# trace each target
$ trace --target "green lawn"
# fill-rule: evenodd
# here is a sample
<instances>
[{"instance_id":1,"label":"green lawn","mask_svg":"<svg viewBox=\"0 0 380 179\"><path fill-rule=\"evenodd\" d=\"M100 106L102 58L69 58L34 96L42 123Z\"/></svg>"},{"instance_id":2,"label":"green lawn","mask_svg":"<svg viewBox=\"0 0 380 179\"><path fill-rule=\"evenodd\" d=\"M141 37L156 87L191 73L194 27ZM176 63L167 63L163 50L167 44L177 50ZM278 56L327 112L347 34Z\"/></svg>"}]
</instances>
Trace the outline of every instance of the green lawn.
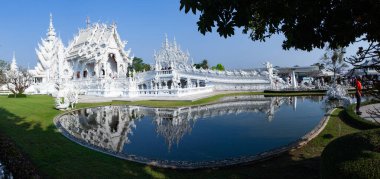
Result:
<instances>
[{"instance_id":1,"label":"green lawn","mask_svg":"<svg viewBox=\"0 0 380 179\"><path fill-rule=\"evenodd\" d=\"M359 131L349 126L340 119L341 109L336 110L324 131L316 138L303 148L290 152L268 161L242 166L231 167L224 169L213 169L189 171L185 171L165 169L160 169L118 159L86 148L74 143L67 139L57 131L53 123L53 118L61 112L53 108L54 104L53 98L46 96L30 96L22 99L8 98L4 96L0 96L0 132L9 137L23 153L27 155L38 169L43 176L66 178L129 178L133 177L146 178L237 178L270 177L306 177L318 178L319 174L319 158L322 150L330 141L340 136ZM127 102L113 102L112 104L128 104L166 107L171 106L197 105L212 102L225 95L218 95L216 96L192 102L184 101L149 101ZM96 104L81 104L77 107L86 107L110 104L110 103ZM245 94L263 94L261 93L242 93Z\"/></svg>"},{"instance_id":2,"label":"green lawn","mask_svg":"<svg viewBox=\"0 0 380 179\"><path fill-rule=\"evenodd\" d=\"M205 98L194 101L161 101L157 100L141 101L125 102L127 101L118 101L99 103L84 103L80 104L77 106L78 108L87 107L110 105L126 104L131 105L139 105L153 107L176 107L187 106L200 105L215 102L219 99L223 97L229 96L244 95L254 95L275 96L306 96L319 95L323 95L326 93L316 92L309 92L287 93L275 93L253 92L237 92L239 93L234 93L220 94Z\"/></svg>"}]
</instances>

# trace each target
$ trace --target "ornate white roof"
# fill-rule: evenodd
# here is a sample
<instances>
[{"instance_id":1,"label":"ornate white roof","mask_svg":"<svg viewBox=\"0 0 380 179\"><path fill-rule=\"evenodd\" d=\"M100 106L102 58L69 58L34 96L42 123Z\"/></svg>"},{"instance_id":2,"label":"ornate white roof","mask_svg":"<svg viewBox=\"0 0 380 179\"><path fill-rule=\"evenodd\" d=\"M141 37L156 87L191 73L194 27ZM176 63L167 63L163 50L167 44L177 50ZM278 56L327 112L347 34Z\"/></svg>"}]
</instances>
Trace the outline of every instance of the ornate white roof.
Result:
<instances>
[{"instance_id":1,"label":"ornate white roof","mask_svg":"<svg viewBox=\"0 0 380 179\"><path fill-rule=\"evenodd\" d=\"M65 48L60 38L56 36L56 33L53 24L53 18L51 13L50 16L50 20L49 27L46 34L48 36L44 39L41 39L41 43L38 44L38 48L35 49L38 59L37 65L34 70L29 71L37 77L45 77L49 80L52 79L59 78L60 74L62 70L64 62L64 58Z\"/></svg>"},{"instance_id":2,"label":"ornate white roof","mask_svg":"<svg viewBox=\"0 0 380 179\"><path fill-rule=\"evenodd\" d=\"M79 58L79 60L97 61L103 57L109 48L114 48L112 46L112 42L116 42L116 47L124 59L129 59L130 50L124 52L124 48L127 42L121 41L119 35L116 30L117 28L115 24L109 25L97 23L89 26L85 29L80 29L78 35L75 36L72 42L68 45L66 59L71 60L69 59Z\"/></svg>"},{"instance_id":3,"label":"ornate white roof","mask_svg":"<svg viewBox=\"0 0 380 179\"><path fill-rule=\"evenodd\" d=\"M161 70L161 68L168 68L170 67L176 69L181 69L192 68L192 65L188 63L190 55L189 52L186 53L182 51L179 45L177 45L175 38L173 42L174 43L170 43L166 37L161 49L157 52L154 53L154 58L156 65L156 70Z\"/></svg>"}]
</instances>

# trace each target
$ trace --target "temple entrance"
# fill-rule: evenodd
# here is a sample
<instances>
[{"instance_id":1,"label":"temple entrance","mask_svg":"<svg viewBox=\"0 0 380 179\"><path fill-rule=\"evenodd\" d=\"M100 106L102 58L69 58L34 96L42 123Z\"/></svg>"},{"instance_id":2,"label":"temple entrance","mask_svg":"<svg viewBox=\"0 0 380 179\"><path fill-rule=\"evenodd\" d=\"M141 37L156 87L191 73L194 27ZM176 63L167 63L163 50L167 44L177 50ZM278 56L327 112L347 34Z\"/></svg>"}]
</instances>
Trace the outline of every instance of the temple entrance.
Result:
<instances>
[{"instance_id":1,"label":"temple entrance","mask_svg":"<svg viewBox=\"0 0 380 179\"><path fill-rule=\"evenodd\" d=\"M181 88L185 88L187 85L187 80L182 78L181 80L180 78L180 86Z\"/></svg>"},{"instance_id":2,"label":"temple entrance","mask_svg":"<svg viewBox=\"0 0 380 179\"><path fill-rule=\"evenodd\" d=\"M95 64L93 63L89 63L85 65L84 71L86 71L86 77L90 77L90 75L94 76L94 71L95 73L94 68L95 70ZM83 76L85 76L84 73Z\"/></svg>"},{"instance_id":3,"label":"temple entrance","mask_svg":"<svg viewBox=\"0 0 380 179\"><path fill-rule=\"evenodd\" d=\"M169 80L168 82L167 80L167 85L168 89L172 89L173 82L171 81L173 80Z\"/></svg>"},{"instance_id":4,"label":"temple entrance","mask_svg":"<svg viewBox=\"0 0 380 179\"><path fill-rule=\"evenodd\" d=\"M83 70L83 78L87 78L87 75L88 73L86 69L84 72Z\"/></svg>"},{"instance_id":5,"label":"temple entrance","mask_svg":"<svg viewBox=\"0 0 380 179\"><path fill-rule=\"evenodd\" d=\"M107 72L110 77L114 77L114 74L117 74L117 63L115 58L115 54L111 53L110 53L108 57L107 66L108 69Z\"/></svg>"}]
</instances>

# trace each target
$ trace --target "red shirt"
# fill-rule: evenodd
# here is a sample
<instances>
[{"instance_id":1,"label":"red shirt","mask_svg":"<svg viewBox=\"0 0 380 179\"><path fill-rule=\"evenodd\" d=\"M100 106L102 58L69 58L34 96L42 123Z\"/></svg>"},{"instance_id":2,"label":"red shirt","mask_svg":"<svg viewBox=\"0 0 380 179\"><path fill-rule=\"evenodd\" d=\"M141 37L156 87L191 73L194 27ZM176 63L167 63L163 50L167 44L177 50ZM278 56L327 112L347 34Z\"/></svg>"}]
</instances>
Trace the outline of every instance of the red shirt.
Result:
<instances>
[{"instance_id":1,"label":"red shirt","mask_svg":"<svg viewBox=\"0 0 380 179\"><path fill-rule=\"evenodd\" d=\"M356 85L357 89L359 92L362 91L362 85L360 81L358 80L356 80Z\"/></svg>"}]
</instances>

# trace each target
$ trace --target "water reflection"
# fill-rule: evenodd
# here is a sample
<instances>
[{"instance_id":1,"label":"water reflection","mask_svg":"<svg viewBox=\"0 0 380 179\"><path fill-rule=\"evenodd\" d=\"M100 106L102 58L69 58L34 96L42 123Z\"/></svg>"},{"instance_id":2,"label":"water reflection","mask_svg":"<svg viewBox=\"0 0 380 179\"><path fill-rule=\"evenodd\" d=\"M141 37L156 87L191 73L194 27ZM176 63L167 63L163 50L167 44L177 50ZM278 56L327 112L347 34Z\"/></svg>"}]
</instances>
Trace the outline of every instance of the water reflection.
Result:
<instances>
[{"instance_id":1,"label":"water reflection","mask_svg":"<svg viewBox=\"0 0 380 179\"><path fill-rule=\"evenodd\" d=\"M122 152L123 147L126 143L130 143L128 136L133 134L132 130L136 127L134 120L139 118L142 114L138 115L135 108L128 107L114 106L106 106L104 107L92 108L79 110L75 112L65 115L60 118L60 123L64 129L65 128L68 133L76 138L83 140L88 143L102 148L111 150L117 152Z\"/></svg>"},{"instance_id":2,"label":"water reflection","mask_svg":"<svg viewBox=\"0 0 380 179\"><path fill-rule=\"evenodd\" d=\"M241 113L263 113L269 123L273 121L276 113L281 106L290 106L295 112L297 109L297 101L303 102L306 99L312 102L319 103L323 100L323 96L299 97L275 97L253 96L233 96L224 98L213 104L192 107L172 108L153 108L138 106L109 106L83 109L61 116L58 123L72 136L76 139L97 147L118 153L121 153L126 145L132 142L129 138L134 135L134 131L138 130L135 124L145 117L151 117L157 135L163 137L169 153L173 145L179 145L182 138L187 135L190 135L195 124L200 120L214 120L219 116L223 116L232 114L237 115Z\"/></svg>"}]
</instances>

